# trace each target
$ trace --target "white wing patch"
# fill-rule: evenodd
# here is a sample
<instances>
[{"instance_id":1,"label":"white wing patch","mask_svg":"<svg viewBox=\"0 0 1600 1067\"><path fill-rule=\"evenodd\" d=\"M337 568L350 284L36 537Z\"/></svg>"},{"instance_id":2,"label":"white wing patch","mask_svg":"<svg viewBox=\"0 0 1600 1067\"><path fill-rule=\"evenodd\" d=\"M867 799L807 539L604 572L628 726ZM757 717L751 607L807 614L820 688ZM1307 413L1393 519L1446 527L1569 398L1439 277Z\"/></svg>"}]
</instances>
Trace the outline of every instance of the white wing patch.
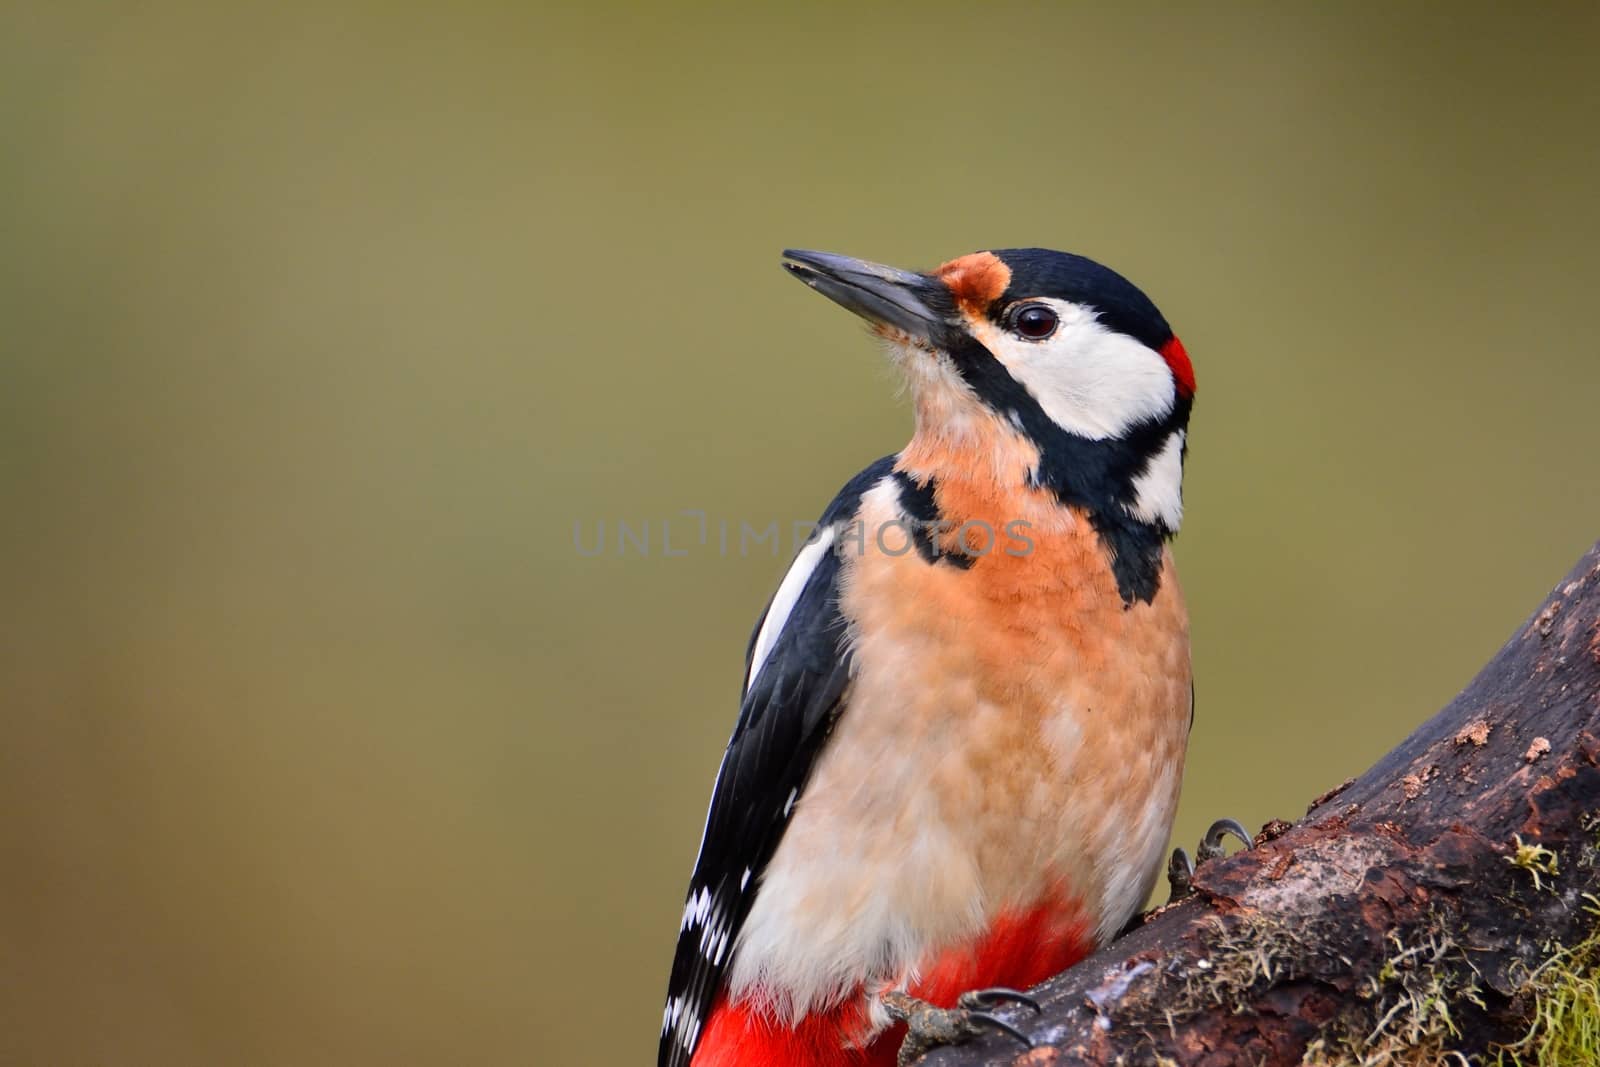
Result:
<instances>
[{"instance_id":1,"label":"white wing patch","mask_svg":"<svg viewBox=\"0 0 1600 1067\"><path fill-rule=\"evenodd\" d=\"M797 555L774 596L752 648L751 661L745 687L747 693L762 670L801 595L820 561L833 545L836 530L831 526L823 528ZM730 908L734 902L726 899L726 890L703 885L691 886L680 924L680 935L698 933L697 951L710 966L720 968L729 956L735 940ZM663 1014L663 1035L671 1034L685 1052L693 1051L703 1024L692 999L683 993L670 997ZM792 788L783 807L782 818L790 817L798 795L798 788ZM738 893L744 894L753 876L753 870L746 866L738 882ZM703 852L712 817L709 808L700 846ZM726 750L717 777L719 787L728 756Z\"/></svg>"},{"instance_id":2,"label":"white wing patch","mask_svg":"<svg viewBox=\"0 0 1600 1067\"><path fill-rule=\"evenodd\" d=\"M830 549L835 535L833 527L829 526L819 531L815 538L801 549L775 593L753 647L750 666L745 688L747 693L764 665L785 625L788 618L823 554Z\"/></svg>"}]
</instances>

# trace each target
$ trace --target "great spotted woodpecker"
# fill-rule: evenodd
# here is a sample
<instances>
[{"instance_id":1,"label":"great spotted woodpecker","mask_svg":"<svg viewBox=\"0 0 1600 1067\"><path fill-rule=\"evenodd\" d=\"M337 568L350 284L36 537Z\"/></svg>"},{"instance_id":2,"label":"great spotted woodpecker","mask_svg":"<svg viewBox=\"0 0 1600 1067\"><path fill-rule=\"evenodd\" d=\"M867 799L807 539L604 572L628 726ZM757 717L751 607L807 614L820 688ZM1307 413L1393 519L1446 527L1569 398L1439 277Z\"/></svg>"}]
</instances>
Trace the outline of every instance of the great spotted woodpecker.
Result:
<instances>
[{"instance_id":1,"label":"great spotted woodpecker","mask_svg":"<svg viewBox=\"0 0 1600 1067\"><path fill-rule=\"evenodd\" d=\"M991 1025L1021 1033L983 1009L1037 983L1113 938L1145 900L1160 872L1178 797L1193 706L1187 612L1166 543L1180 527L1182 474L1196 378L1187 353L1153 303L1120 274L1083 257L1038 248L974 252L922 274L814 251L786 251L784 267L802 282L866 319L910 381L917 425L909 445L853 477L830 505L771 600L748 645L742 705L717 778L681 923L660 1038L659 1067L881 1067Z\"/></svg>"}]
</instances>

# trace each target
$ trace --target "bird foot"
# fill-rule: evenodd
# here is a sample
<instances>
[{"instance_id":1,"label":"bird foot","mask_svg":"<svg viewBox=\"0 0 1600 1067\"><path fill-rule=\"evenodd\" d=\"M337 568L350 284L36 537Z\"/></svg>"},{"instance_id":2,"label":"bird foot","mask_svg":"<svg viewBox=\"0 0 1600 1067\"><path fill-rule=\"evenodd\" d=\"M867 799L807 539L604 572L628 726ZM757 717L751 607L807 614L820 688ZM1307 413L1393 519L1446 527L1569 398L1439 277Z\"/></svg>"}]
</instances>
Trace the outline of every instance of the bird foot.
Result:
<instances>
[{"instance_id":1,"label":"bird foot","mask_svg":"<svg viewBox=\"0 0 1600 1067\"><path fill-rule=\"evenodd\" d=\"M1207 829L1195 851L1195 857L1192 861L1187 852L1181 847L1174 850L1168 865L1169 903L1178 901L1193 893L1193 876L1197 866L1225 854L1224 839L1229 836L1236 838L1247 849L1254 847L1254 839L1239 822L1231 819L1219 819Z\"/></svg>"},{"instance_id":2,"label":"bird foot","mask_svg":"<svg viewBox=\"0 0 1600 1067\"><path fill-rule=\"evenodd\" d=\"M1027 1007L1037 1014L1041 1009L1037 1001L1023 993L1006 987L968 991L960 997L956 1009L942 1009L899 991L890 991L881 995L881 1002L890 1016L907 1024L907 1033L897 1056L897 1067L907 1067L929 1051L939 1046L963 1042L986 1031L995 1031L1007 1034L1031 1049L1033 1041L1019 1029L987 1010L1001 1004L1012 1003Z\"/></svg>"}]
</instances>

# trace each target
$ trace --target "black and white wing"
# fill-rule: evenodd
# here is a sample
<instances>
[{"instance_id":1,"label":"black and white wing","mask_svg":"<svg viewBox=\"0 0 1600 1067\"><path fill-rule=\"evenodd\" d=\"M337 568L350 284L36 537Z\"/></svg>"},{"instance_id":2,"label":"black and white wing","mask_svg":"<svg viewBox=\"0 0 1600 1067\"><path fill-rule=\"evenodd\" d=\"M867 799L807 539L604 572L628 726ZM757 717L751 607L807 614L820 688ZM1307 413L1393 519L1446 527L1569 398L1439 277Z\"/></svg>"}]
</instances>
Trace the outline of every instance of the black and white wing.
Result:
<instances>
[{"instance_id":1,"label":"black and white wing","mask_svg":"<svg viewBox=\"0 0 1600 1067\"><path fill-rule=\"evenodd\" d=\"M892 471L893 456L879 461L852 479L823 514L817 535L800 551L757 625L748 648L745 687L739 717L722 760L683 914L663 1018L658 1067L687 1067L732 958L737 937L759 887L762 873L780 840L795 804L844 704L852 667L838 597L841 531L854 520L863 494Z\"/></svg>"}]
</instances>

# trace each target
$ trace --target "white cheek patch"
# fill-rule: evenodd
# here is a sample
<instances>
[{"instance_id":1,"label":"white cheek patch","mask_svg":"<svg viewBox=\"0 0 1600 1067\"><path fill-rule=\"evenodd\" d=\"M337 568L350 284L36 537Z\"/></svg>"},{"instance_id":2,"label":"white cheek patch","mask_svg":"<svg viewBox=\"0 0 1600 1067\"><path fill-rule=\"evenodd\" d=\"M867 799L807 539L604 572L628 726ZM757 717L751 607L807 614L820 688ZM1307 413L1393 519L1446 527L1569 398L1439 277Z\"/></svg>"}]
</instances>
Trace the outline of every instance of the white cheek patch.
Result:
<instances>
[{"instance_id":1,"label":"white cheek patch","mask_svg":"<svg viewBox=\"0 0 1600 1067\"><path fill-rule=\"evenodd\" d=\"M1182 503L1183 449L1186 436L1185 431L1179 430L1168 436L1163 448L1150 459L1144 472L1133 480L1134 499L1127 507L1129 514L1142 522L1161 525L1168 531L1177 532L1182 518Z\"/></svg>"},{"instance_id":2,"label":"white cheek patch","mask_svg":"<svg viewBox=\"0 0 1600 1067\"><path fill-rule=\"evenodd\" d=\"M1070 433L1092 440L1116 439L1141 422L1160 419L1171 412L1176 401L1176 386L1167 363L1160 354L1132 338L1100 324L1092 310L1065 300L1037 300L1056 311L1061 322L1052 337L1038 343L1021 339L989 323L972 323L973 332L1035 399L1051 420Z\"/></svg>"}]
</instances>

